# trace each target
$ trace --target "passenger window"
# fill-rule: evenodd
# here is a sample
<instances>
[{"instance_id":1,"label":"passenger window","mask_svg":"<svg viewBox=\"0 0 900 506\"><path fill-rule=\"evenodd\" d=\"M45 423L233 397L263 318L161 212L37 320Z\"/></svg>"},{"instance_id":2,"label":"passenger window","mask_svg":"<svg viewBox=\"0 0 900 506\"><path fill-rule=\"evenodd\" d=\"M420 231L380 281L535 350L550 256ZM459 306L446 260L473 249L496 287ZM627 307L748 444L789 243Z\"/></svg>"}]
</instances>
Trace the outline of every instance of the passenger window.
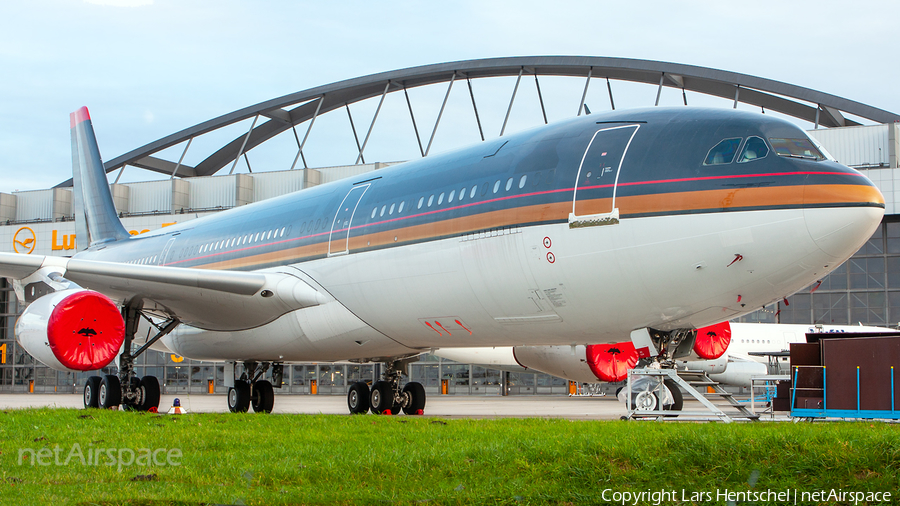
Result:
<instances>
[{"instance_id":1,"label":"passenger window","mask_svg":"<svg viewBox=\"0 0 900 506\"><path fill-rule=\"evenodd\" d=\"M766 143L761 137L752 136L747 139L737 163L742 163L765 157L768 152L768 147Z\"/></svg>"},{"instance_id":2,"label":"passenger window","mask_svg":"<svg viewBox=\"0 0 900 506\"><path fill-rule=\"evenodd\" d=\"M434 195L432 193L429 198L427 203L427 207L431 207L433 203L434 199Z\"/></svg>"},{"instance_id":3,"label":"passenger window","mask_svg":"<svg viewBox=\"0 0 900 506\"><path fill-rule=\"evenodd\" d=\"M386 205L383 205L380 212L379 217L384 216L386 209Z\"/></svg>"},{"instance_id":4,"label":"passenger window","mask_svg":"<svg viewBox=\"0 0 900 506\"><path fill-rule=\"evenodd\" d=\"M395 203L391 203L393 204L390 206L388 214L391 215L392 215L395 209Z\"/></svg>"},{"instance_id":5,"label":"passenger window","mask_svg":"<svg viewBox=\"0 0 900 506\"><path fill-rule=\"evenodd\" d=\"M476 193L477 189L477 184L471 188L470 195L469 194L470 199L474 197Z\"/></svg>"},{"instance_id":6,"label":"passenger window","mask_svg":"<svg viewBox=\"0 0 900 506\"><path fill-rule=\"evenodd\" d=\"M505 187L505 191L509 191L511 188L513 183L513 179L511 176L507 181Z\"/></svg>"},{"instance_id":7,"label":"passenger window","mask_svg":"<svg viewBox=\"0 0 900 506\"><path fill-rule=\"evenodd\" d=\"M500 180L497 180L494 185L493 188L493 193L496 194L499 190L499 189L501 182Z\"/></svg>"},{"instance_id":8,"label":"passenger window","mask_svg":"<svg viewBox=\"0 0 900 506\"><path fill-rule=\"evenodd\" d=\"M442 203L444 199L445 194L443 191L439 196L438 201L438 205L442 204Z\"/></svg>"},{"instance_id":9,"label":"passenger window","mask_svg":"<svg viewBox=\"0 0 900 506\"><path fill-rule=\"evenodd\" d=\"M461 201L465 198L465 194L467 189L464 187L465 188L461 188L459 192L459 199L457 199Z\"/></svg>"},{"instance_id":10,"label":"passenger window","mask_svg":"<svg viewBox=\"0 0 900 506\"><path fill-rule=\"evenodd\" d=\"M273 231L271 230L269 230L266 239L268 240L272 238Z\"/></svg>"},{"instance_id":11,"label":"passenger window","mask_svg":"<svg viewBox=\"0 0 900 506\"><path fill-rule=\"evenodd\" d=\"M452 203L454 199L456 192L456 190L452 190L449 195L448 198L448 203Z\"/></svg>"},{"instance_id":12,"label":"passenger window","mask_svg":"<svg viewBox=\"0 0 900 506\"><path fill-rule=\"evenodd\" d=\"M483 182L482 188L480 194L481 196L485 196L489 188L489 184L490 183L486 182L484 184Z\"/></svg>"},{"instance_id":13,"label":"passenger window","mask_svg":"<svg viewBox=\"0 0 900 506\"><path fill-rule=\"evenodd\" d=\"M424 197L420 197L419 201L418 199L417 209L421 209L423 205L424 199Z\"/></svg>"},{"instance_id":14,"label":"passenger window","mask_svg":"<svg viewBox=\"0 0 900 506\"><path fill-rule=\"evenodd\" d=\"M733 161L738 148L741 142L741 138L731 138L723 140L714 146L709 152L703 164L707 166L710 165L729 164Z\"/></svg>"},{"instance_id":15,"label":"passenger window","mask_svg":"<svg viewBox=\"0 0 900 506\"><path fill-rule=\"evenodd\" d=\"M519 189L521 189L525 186L527 178L527 175L522 175L524 176L521 176L518 186Z\"/></svg>"},{"instance_id":16,"label":"passenger window","mask_svg":"<svg viewBox=\"0 0 900 506\"><path fill-rule=\"evenodd\" d=\"M398 210L398 214L402 213L405 205L405 201L402 201L399 206Z\"/></svg>"},{"instance_id":17,"label":"passenger window","mask_svg":"<svg viewBox=\"0 0 900 506\"><path fill-rule=\"evenodd\" d=\"M377 207L375 207L372 212L371 214L371 218L374 218L376 215L377 211Z\"/></svg>"}]
</instances>

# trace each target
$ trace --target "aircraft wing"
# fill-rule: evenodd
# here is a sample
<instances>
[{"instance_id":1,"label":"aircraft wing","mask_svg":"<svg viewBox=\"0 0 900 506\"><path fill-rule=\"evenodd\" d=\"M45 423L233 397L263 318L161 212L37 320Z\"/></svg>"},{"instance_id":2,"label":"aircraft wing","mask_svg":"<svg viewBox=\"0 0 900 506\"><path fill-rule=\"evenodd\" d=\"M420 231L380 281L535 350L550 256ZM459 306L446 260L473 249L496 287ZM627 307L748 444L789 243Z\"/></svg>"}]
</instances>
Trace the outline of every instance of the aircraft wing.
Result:
<instances>
[{"instance_id":1,"label":"aircraft wing","mask_svg":"<svg viewBox=\"0 0 900 506\"><path fill-rule=\"evenodd\" d=\"M194 327L210 330L243 330L265 324L290 311L320 304L327 300L326 296L296 276L283 272L247 272L182 268L147 265L136 265L101 261L0 253L0 276L19 280L26 288L35 284L51 285L63 278L82 287L105 294L119 304L136 299L144 300L144 308L164 313ZM48 290L46 286L30 290L36 297ZM25 301L30 301L27 289Z\"/></svg>"}]
</instances>

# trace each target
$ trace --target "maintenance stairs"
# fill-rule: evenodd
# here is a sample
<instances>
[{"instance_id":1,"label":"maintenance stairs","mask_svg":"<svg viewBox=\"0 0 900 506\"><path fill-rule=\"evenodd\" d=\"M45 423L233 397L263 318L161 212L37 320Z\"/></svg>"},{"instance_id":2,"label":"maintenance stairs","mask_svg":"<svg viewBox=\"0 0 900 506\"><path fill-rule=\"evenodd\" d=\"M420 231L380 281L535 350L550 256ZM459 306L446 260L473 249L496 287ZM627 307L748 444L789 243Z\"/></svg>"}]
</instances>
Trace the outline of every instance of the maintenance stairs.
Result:
<instances>
[{"instance_id":1,"label":"maintenance stairs","mask_svg":"<svg viewBox=\"0 0 900 506\"><path fill-rule=\"evenodd\" d=\"M727 423L737 420L759 421L759 415L754 413L746 406L737 400L717 382L710 379L706 373L699 371L664 369L636 369L629 371L628 382L628 399L633 399L630 389L633 379L643 376L655 377L660 385L665 381L670 380L679 386L683 393L684 405L681 411L662 410L642 410L630 403L628 407L628 419L652 419L660 421L721 421Z\"/></svg>"}]
</instances>

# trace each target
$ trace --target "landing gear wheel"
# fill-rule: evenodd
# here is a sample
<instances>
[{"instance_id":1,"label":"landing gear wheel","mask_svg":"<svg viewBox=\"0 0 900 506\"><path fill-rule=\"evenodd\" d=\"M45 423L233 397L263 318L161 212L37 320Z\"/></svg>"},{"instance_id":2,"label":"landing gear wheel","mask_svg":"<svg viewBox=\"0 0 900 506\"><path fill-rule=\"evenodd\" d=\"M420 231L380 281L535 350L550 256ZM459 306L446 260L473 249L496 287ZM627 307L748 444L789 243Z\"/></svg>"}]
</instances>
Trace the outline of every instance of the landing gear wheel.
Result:
<instances>
[{"instance_id":1,"label":"landing gear wheel","mask_svg":"<svg viewBox=\"0 0 900 506\"><path fill-rule=\"evenodd\" d=\"M676 382L670 379L664 380L664 385L668 390L672 398L672 404L664 405L663 410L681 411L683 407L683 395Z\"/></svg>"},{"instance_id":2,"label":"landing gear wheel","mask_svg":"<svg viewBox=\"0 0 900 506\"><path fill-rule=\"evenodd\" d=\"M657 396L651 391L640 391L635 397L634 401L635 411L652 411L656 410L658 402Z\"/></svg>"},{"instance_id":3,"label":"landing gear wheel","mask_svg":"<svg viewBox=\"0 0 900 506\"><path fill-rule=\"evenodd\" d=\"M260 380L253 383L251 391L251 402L254 412L259 413L269 413L273 410L274 404L274 393L273 386L268 380Z\"/></svg>"},{"instance_id":4,"label":"landing gear wheel","mask_svg":"<svg viewBox=\"0 0 900 506\"><path fill-rule=\"evenodd\" d=\"M390 382L384 381L376 381L372 386L370 397L370 408L373 414L393 414L393 390Z\"/></svg>"},{"instance_id":5,"label":"landing gear wheel","mask_svg":"<svg viewBox=\"0 0 900 506\"><path fill-rule=\"evenodd\" d=\"M419 415L423 414L426 400L426 396L424 386L417 382L410 382L405 385L402 391L402 397L404 397L406 402L402 409L405 414L410 415Z\"/></svg>"},{"instance_id":6,"label":"landing gear wheel","mask_svg":"<svg viewBox=\"0 0 900 506\"><path fill-rule=\"evenodd\" d=\"M141 394L141 401L137 408L140 411L157 411L160 400L160 387L158 379L154 376L145 376L140 380L139 387Z\"/></svg>"},{"instance_id":7,"label":"landing gear wheel","mask_svg":"<svg viewBox=\"0 0 900 506\"><path fill-rule=\"evenodd\" d=\"M370 392L368 385L364 382L356 382L351 385L348 392L348 407L351 414L361 414L365 413L369 410Z\"/></svg>"},{"instance_id":8,"label":"landing gear wheel","mask_svg":"<svg viewBox=\"0 0 900 506\"><path fill-rule=\"evenodd\" d=\"M235 380L234 387L229 388L227 397L229 410L235 413L239 412L244 413L248 411L250 403L250 386L248 382L244 380Z\"/></svg>"},{"instance_id":9,"label":"landing gear wheel","mask_svg":"<svg viewBox=\"0 0 900 506\"><path fill-rule=\"evenodd\" d=\"M98 405L100 408L107 409L117 407L121 402L121 385L118 377L113 375L105 375L101 381L98 391Z\"/></svg>"},{"instance_id":10,"label":"landing gear wheel","mask_svg":"<svg viewBox=\"0 0 900 506\"><path fill-rule=\"evenodd\" d=\"M98 408L99 406L98 398L100 385L102 378L98 376L92 376L87 379L84 389L84 408Z\"/></svg>"}]
</instances>

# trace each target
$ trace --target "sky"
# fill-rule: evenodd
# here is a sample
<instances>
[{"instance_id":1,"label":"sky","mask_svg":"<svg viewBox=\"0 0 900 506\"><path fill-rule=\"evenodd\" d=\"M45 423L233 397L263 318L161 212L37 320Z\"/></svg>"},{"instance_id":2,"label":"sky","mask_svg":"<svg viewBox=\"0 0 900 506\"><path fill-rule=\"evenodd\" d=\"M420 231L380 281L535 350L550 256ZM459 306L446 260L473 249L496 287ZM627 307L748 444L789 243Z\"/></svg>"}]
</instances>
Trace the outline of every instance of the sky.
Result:
<instances>
[{"instance_id":1,"label":"sky","mask_svg":"<svg viewBox=\"0 0 900 506\"><path fill-rule=\"evenodd\" d=\"M549 55L607 56L667 61L749 74L823 91L894 112L900 112L900 99L895 91L900 72L896 62L896 23L900 16L900 1L699 1L549 1L374 2L351 0L340 2L201 0L33 0L3 3L0 26L0 193L48 188L72 176L68 113L88 105L105 161L167 135L231 111L294 92L355 77L421 65L490 57ZM419 156L406 104L398 93L386 101L366 151L366 161L396 161ZM356 152L346 115L329 114L316 124L304 153L311 167L353 164ZM478 140L467 91L463 85L455 87L432 151L437 152ZM487 136L498 134L515 78L473 83ZM571 117L577 109L584 80L545 79L541 84L550 121ZM248 155L253 171L288 169L297 150L293 137L279 136ZM433 127L445 87L410 91L420 131L426 136ZM655 87L613 82L617 108L654 105ZM541 124L532 83L517 95L513 130ZM184 163L195 163L248 128L249 122L192 145ZM376 101L350 106L361 137L369 126ZM587 102L594 112L609 107L604 83L594 82ZM132 167L123 175L122 182L159 177ZM680 92L665 90L662 105L681 105ZM716 104L707 97L688 95L690 104ZM167 157L177 162L182 146L167 151ZM242 160L236 171L249 170Z\"/></svg>"}]
</instances>

